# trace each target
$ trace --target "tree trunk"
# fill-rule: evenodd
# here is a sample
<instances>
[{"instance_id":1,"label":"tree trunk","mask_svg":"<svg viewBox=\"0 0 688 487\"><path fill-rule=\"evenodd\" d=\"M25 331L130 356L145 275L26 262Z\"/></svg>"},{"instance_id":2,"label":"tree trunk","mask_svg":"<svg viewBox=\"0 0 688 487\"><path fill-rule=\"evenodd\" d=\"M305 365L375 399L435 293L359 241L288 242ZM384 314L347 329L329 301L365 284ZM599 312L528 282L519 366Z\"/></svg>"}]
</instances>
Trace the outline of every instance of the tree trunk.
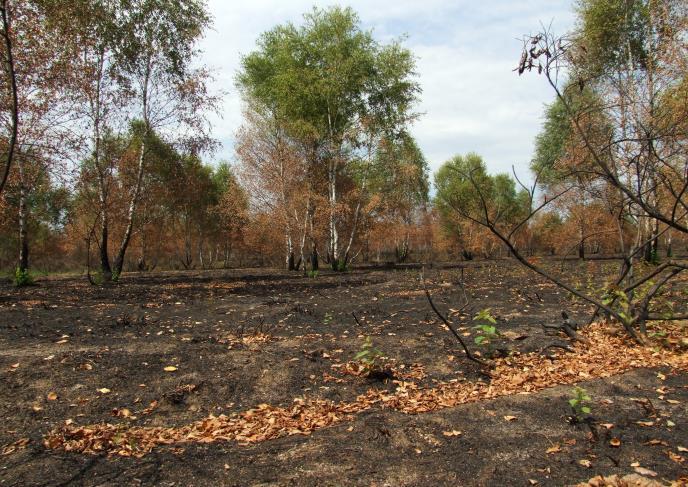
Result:
<instances>
[{"instance_id":1,"label":"tree trunk","mask_svg":"<svg viewBox=\"0 0 688 487\"><path fill-rule=\"evenodd\" d=\"M8 14L8 0L2 0L0 7L0 14L2 18L3 32L3 37L6 53L4 57L6 74L9 87L11 102L10 117L11 115L11 128L4 170L0 179L0 194L1 194L7 182L10 171L13 161L18 135L19 119L18 92L14 62L12 45L10 20Z\"/></svg>"},{"instance_id":2,"label":"tree trunk","mask_svg":"<svg viewBox=\"0 0 688 487\"><path fill-rule=\"evenodd\" d=\"M311 266L311 270L316 271L319 269L318 255L316 246L314 245L312 248L310 259Z\"/></svg>"},{"instance_id":3,"label":"tree trunk","mask_svg":"<svg viewBox=\"0 0 688 487\"><path fill-rule=\"evenodd\" d=\"M311 202L309 202L308 215L307 219L310 231L311 251L310 259L311 267L311 271L316 271L319 269L319 265L317 249L317 244L315 239L314 230L314 226L313 222L315 209ZM305 271L305 265L304 268Z\"/></svg>"},{"instance_id":4,"label":"tree trunk","mask_svg":"<svg viewBox=\"0 0 688 487\"><path fill-rule=\"evenodd\" d=\"M138 168L134 190L131 196L127 217L127 223L125 232L116 258L114 264L114 271L118 279L123 269L124 261L126 253L132 234L134 217L140 194L143 181L145 156L146 150L146 140L151 131L148 100L150 78L152 69L150 56L149 56L142 86L141 99L142 117L145 128L142 137L138 160Z\"/></svg>"},{"instance_id":5,"label":"tree trunk","mask_svg":"<svg viewBox=\"0 0 688 487\"><path fill-rule=\"evenodd\" d=\"M299 262L296 268L297 271L302 263L304 270L304 275L306 274L307 270L306 270L305 247L308 228L308 216L310 212L310 200L308 200L307 205L306 213L304 216L303 234L302 232L301 239L299 249ZM296 210L294 210L295 214L296 216Z\"/></svg>"},{"instance_id":6,"label":"tree trunk","mask_svg":"<svg viewBox=\"0 0 688 487\"><path fill-rule=\"evenodd\" d=\"M110 175L110 170L109 166L104 169L101 165L100 153L101 137L101 91L104 66L104 59L105 55L103 51L99 51L98 56L98 77L96 81L96 89L94 105L91 106L94 123L93 143L94 145L93 156L95 166L98 172L98 191L99 195L101 236L99 250L100 256L100 267L102 276L104 281L110 281L112 277L112 269L110 264L109 251L109 230L108 197L108 179Z\"/></svg>"},{"instance_id":7,"label":"tree trunk","mask_svg":"<svg viewBox=\"0 0 688 487\"><path fill-rule=\"evenodd\" d=\"M579 226L579 236L578 255L579 259L585 259L585 242L584 227L582 223Z\"/></svg>"},{"instance_id":8,"label":"tree trunk","mask_svg":"<svg viewBox=\"0 0 688 487\"><path fill-rule=\"evenodd\" d=\"M337 226L336 205L337 201L336 182L337 184L336 171L336 161L332 158L329 163L328 172L328 178L329 192L328 190L330 208L329 219L330 243L328 253L331 259L331 265L333 270L338 270L339 264L339 238Z\"/></svg>"},{"instance_id":9,"label":"tree trunk","mask_svg":"<svg viewBox=\"0 0 688 487\"><path fill-rule=\"evenodd\" d=\"M285 233L285 262L287 270L292 271L294 270L294 263L295 259L294 255L293 244L291 236L289 232L289 224Z\"/></svg>"},{"instance_id":10,"label":"tree trunk","mask_svg":"<svg viewBox=\"0 0 688 487\"><path fill-rule=\"evenodd\" d=\"M139 155L137 177L134 190L130 202L127 217L127 225L117 256L114 263L114 272L119 278L123 268L125 256L132 234L134 217L142 185L144 169L145 152L146 148L145 139L147 135L147 129L143 136Z\"/></svg>"},{"instance_id":11,"label":"tree trunk","mask_svg":"<svg viewBox=\"0 0 688 487\"><path fill-rule=\"evenodd\" d=\"M20 183L19 200L19 253L18 270L25 273L29 267L29 256L27 222L28 215L27 202L27 189L25 183L24 164L20 159L19 164Z\"/></svg>"},{"instance_id":12,"label":"tree trunk","mask_svg":"<svg viewBox=\"0 0 688 487\"><path fill-rule=\"evenodd\" d=\"M110 265L108 245L109 235L109 230L107 210L104 204L101 210L101 233L100 256L100 264L101 270L104 280L109 281L112 277L112 269Z\"/></svg>"}]
</instances>

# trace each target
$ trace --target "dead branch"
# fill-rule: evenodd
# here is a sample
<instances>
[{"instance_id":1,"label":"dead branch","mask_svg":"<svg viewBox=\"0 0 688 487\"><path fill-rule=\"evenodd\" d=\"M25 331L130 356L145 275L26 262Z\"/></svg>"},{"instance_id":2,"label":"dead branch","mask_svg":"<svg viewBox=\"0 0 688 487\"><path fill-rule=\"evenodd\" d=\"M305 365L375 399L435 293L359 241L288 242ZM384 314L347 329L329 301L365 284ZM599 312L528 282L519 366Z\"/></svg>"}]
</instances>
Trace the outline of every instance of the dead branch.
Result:
<instances>
[{"instance_id":1,"label":"dead branch","mask_svg":"<svg viewBox=\"0 0 688 487\"><path fill-rule=\"evenodd\" d=\"M442 321L448 328L460 344L466 354L467 358L481 365L485 365L485 362L481 360L474 356L467 346L465 342L458 332L454 329L453 325L438 309L433 301L430 293L425 284L424 280L421 275L421 279L426 296L429 303L431 307L435 313Z\"/></svg>"},{"instance_id":2,"label":"dead branch","mask_svg":"<svg viewBox=\"0 0 688 487\"><path fill-rule=\"evenodd\" d=\"M578 327L577 323L573 322L565 311L562 311L562 317L564 320L562 324L558 325L552 325L542 324L542 326L545 331L550 330L555 330L558 332L562 332L568 336L572 341L577 342L583 343L589 345L590 343L588 339L581 336L577 333Z\"/></svg>"}]
</instances>

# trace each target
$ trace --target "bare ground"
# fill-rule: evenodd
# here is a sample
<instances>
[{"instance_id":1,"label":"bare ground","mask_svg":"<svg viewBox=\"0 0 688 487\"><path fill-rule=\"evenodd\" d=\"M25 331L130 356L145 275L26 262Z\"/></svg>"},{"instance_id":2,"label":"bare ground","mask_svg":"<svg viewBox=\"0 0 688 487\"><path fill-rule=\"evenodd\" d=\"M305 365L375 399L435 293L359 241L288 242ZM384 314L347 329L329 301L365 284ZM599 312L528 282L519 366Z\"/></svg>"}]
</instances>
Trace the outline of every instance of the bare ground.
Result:
<instances>
[{"instance_id":1,"label":"bare ground","mask_svg":"<svg viewBox=\"0 0 688 487\"><path fill-rule=\"evenodd\" d=\"M144 426L181 426L208 416L244 411L262 403L285 407L301 396L348 402L369 389L394 389L395 383L341 375L337 366L353 359L367 335L398 366L420 364L427 375L417 382L425 387L451 379L485 380L475 365L467 361L451 335L441 327L424 298L417 270L367 270L339 274L324 272L314 279L272 270L250 270L126 275L121 284L94 289L82 279L46 279L34 287L16 290L6 284L0 288L0 448L27 438L29 442L0 456L0 485L535 485L568 485L602 474L627 474L639 465L658 474L656 480L676 481L688 477L688 455L678 448L688 447L688 373L640 368L624 374L581 383L591 394L594 421L611 426L599 428L601 437L592 441L587 426L569 424L571 386L558 386L527 395L514 395L415 416L376 408L307 436L289 436L247 446L231 442L161 446L141 458L80 454L45 448L44 436L65 424L123 423ZM559 322L562 309L582 323L588 320L591 309L513 265L504 263L473 263L463 269L425 271L434 295L443 311L463 307L462 281L471 305L453 319L474 348L471 317L480 309L490 308L507 336L500 345L526 354L563 339L545 335L541 325ZM561 271L596 284L607 271L603 263L566 263ZM125 408L132 417L115 416ZM610 445L612 437L620 440L620 446Z\"/></svg>"}]
</instances>

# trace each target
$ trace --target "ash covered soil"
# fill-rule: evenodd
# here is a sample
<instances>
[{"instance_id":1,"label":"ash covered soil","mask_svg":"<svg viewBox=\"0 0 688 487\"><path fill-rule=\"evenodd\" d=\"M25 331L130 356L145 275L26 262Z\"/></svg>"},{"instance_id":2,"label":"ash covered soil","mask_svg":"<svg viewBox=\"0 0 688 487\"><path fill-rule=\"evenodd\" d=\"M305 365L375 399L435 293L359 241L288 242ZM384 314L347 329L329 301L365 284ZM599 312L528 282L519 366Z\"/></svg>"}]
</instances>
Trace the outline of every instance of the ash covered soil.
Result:
<instances>
[{"instance_id":1,"label":"ash covered soil","mask_svg":"<svg viewBox=\"0 0 688 487\"><path fill-rule=\"evenodd\" d=\"M587 425L568 422L572 385L558 385L527 394L516 394L420 414L373 407L339 423L304 435L287 436L246 445L235 442L188 443L159 446L140 458L70 452L45 447L45 437L65 425L109 423L136 426L180 427L208 417L245 411L263 404L287 407L303 396L345 403L372 389L394 391L399 382L383 377L376 380L342 373L369 336L399 374L422 370L411 378L420 388L453 381L490 381L475 363L467 360L462 350L428 305L417 270L358 269L342 274L323 271L315 278L268 269L128 274L118 284L93 288L82 278L47 278L28 288L16 289L3 282L0 292L0 486L11 485L375 485L569 485L601 475L634 473L636 466L653 472L655 481L675 481L688 476L688 373L664 368L636 368L611 377L589 380L581 374L581 386L588 390L597 439ZM551 343L566 343L566 338L546 333L541 324L559 324L562 309L581 324L588 322L593 309L510 262L474 262L462 268L425 270L425 278L438 307L449 315L472 349L476 349L473 316L489 307L503 335L493 346L522 353L539 352ZM604 263L554 263L560 273L578 278L581 285L601 285L610 268Z\"/></svg>"}]
</instances>

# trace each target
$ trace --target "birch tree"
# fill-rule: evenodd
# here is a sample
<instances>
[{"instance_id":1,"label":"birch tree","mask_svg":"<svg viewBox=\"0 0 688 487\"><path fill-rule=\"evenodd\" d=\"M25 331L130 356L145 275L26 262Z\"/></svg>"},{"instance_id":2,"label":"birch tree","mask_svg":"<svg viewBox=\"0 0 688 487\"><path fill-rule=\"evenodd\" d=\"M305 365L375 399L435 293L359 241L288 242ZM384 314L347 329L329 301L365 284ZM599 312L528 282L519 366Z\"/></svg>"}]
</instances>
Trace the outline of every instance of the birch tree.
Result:
<instances>
[{"instance_id":1,"label":"birch tree","mask_svg":"<svg viewBox=\"0 0 688 487\"><path fill-rule=\"evenodd\" d=\"M384 45L374 39L372 33L361 28L359 17L351 10L335 7L322 10L315 8L305 15L303 25L284 24L262 34L256 51L243 58L238 84L246 96L272 110L288 122L290 135L302 142L307 159L309 192L326 195L328 239L326 256L334 270L346 267L348 245L341 243L344 212L342 206L342 178L351 162L356 160L358 151L364 150L372 128L378 134L395 132L406 126L413 118L412 108L420 89L414 78L415 62L410 52L397 41ZM309 200L308 227L313 227L314 202ZM324 187L315 186L321 174L324 180Z\"/></svg>"}]
</instances>

